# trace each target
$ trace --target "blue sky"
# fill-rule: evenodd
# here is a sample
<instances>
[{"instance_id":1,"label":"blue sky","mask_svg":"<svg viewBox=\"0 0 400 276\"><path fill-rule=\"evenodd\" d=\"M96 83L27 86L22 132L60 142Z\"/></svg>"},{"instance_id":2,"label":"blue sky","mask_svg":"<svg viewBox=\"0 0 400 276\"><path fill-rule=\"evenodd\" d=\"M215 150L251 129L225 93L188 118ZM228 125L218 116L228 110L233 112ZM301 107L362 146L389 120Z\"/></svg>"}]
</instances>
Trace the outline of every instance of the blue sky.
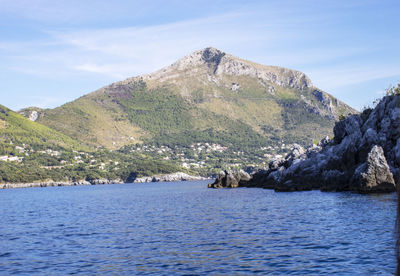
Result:
<instances>
[{"instance_id":1,"label":"blue sky","mask_svg":"<svg viewBox=\"0 0 400 276\"><path fill-rule=\"evenodd\" d=\"M138 1L16 0L0 0L0 103L16 110L29 106L49 108L55 107L116 81L157 70L196 50L212 46L236 56L264 64L282 66L305 72L317 87L330 93L354 107L359 109L372 103L374 99L381 97L385 88L400 81L400 23L398 19L400 10L400 0L355 0L255 1L206 1Z\"/></svg>"}]
</instances>

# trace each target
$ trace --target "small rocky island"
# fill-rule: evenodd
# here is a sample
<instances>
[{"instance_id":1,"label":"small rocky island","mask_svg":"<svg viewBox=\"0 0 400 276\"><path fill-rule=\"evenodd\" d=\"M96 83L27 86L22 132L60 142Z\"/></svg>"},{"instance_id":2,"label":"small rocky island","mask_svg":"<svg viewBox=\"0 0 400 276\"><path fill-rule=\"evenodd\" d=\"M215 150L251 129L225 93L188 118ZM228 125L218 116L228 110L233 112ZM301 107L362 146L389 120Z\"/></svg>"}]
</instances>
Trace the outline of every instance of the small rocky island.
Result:
<instances>
[{"instance_id":1,"label":"small rocky island","mask_svg":"<svg viewBox=\"0 0 400 276\"><path fill-rule=\"evenodd\" d=\"M361 114L351 115L337 122L334 127L334 139L327 137L321 140L318 144L305 149L298 145L294 146L290 153L284 158L271 161L268 168L254 172L250 175L243 171L222 171L213 184L209 184L210 188L258 187L282 191L299 191L317 189L324 191L349 191L363 193L377 193L394 192L400 183L400 95L394 93L383 98L374 109L366 109Z\"/></svg>"}]
</instances>

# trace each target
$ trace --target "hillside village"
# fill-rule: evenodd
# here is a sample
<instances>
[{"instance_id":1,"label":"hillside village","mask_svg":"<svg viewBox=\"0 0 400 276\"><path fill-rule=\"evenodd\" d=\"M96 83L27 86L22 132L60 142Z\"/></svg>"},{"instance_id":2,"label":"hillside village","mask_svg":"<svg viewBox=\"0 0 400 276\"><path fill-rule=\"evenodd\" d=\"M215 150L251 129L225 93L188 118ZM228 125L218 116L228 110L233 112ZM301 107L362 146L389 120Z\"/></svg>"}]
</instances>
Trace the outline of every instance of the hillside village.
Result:
<instances>
[{"instance_id":1,"label":"hillside village","mask_svg":"<svg viewBox=\"0 0 400 276\"><path fill-rule=\"evenodd\" d=\"M263 167L267 166L270 160L280 158L291 149L292 145L287 145L283 143L279 146L272 146L260 147L251 157L242 151L235 151L218 144L205 142L190 145L190 147L173 147L138 144L121 150L126 153L145 154L160 159L173 162L179 166L186 169L197 172L203 176L210 176L216 173L218 169L225 168L234 169L248 167ZM76 166L80 164L103 171L111 170L118 170L120 163L119 159L106 159L95 154L82 151L55 149L49 148L42 150L36 150L26 144L16 145L11 140L8 144L14 150L6 152L0 152L0 162L16 162L14 163L28 162L32 160L40 160L40 168L47 169L58 169Z\"/></svg>"}]
</instances>

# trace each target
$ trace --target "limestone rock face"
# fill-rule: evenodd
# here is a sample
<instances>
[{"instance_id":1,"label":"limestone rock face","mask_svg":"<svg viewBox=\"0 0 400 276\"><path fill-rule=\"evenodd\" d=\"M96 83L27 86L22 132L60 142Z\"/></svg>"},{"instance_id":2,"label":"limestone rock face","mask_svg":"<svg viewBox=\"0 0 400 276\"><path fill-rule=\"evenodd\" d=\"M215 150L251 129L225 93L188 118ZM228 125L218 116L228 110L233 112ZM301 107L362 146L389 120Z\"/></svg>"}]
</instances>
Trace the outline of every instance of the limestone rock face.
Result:
<instances>
[{"instance_id":1,"label":"limestone rock face","mask_svg":"<svg viewBox=\"0 0 400 276\"><path fill-rule=\"evenodd\" d=\"M23 109L17 112L32 121L36 122L39 118L41 115L42 117L43 110L39 108L35 107L30 107L32 108Z\"/></svg>"},{"instance_id":2,"label":"limestone rock face","mask_svg":"<svg viewBox=\"0 0 400 276\"><path fill-rule=\"evenodd\" d=\"M228 171L223 171L219 174L214 183L208 185L209 188L236 188L240 186L244 183L249 181L251 178L249 174L242 170L240 170L234 171L230 170Z\"/></svg>"},{"instance_id":3,"label":"limestone rock face","mask_svg":"<svg viewBox=\"0 0 400 276\"><path fill-rule=\"evenodd\" d=\"M389 166L386 161L382 147L375 145L371 150L368 155L367 162L361 165L356 169L353 182L352 184L355 185L360 192L390 192L395 191L395 184L393 176L390 170Z\"/></svg>"},{"instance_id":4,"label":"limestone rock face","mask_svg":"<svg viewBox=\"0 0 400 276\"><path fill-rule=\"evenodd\" d=\"M346 136L360 132L360 123L361 118L357 115L353 115L335 124L334 131L334 140L336 143L340 143Z\"/></svg>"},{"instance_id":5,"label":"limestone rock face","mask_svg":"<svg viewBox=\"0 0 400 276\"><path fill-rule=\"evenodd\" d=\"M396 185L400 185L400 95L385 96L374 109L365 110L361 115L351 115L335 124L334 131L334 140L325 138L316 145L305 150L296 145L284 160L276 160L270 163L269 169L256 172L248 182L242 182L240 186L269 188L278 191L298 191L314 189L320 189L324 191L350 191L362 193L391 192L396 191Z\"/></svg>"}]
</instances>

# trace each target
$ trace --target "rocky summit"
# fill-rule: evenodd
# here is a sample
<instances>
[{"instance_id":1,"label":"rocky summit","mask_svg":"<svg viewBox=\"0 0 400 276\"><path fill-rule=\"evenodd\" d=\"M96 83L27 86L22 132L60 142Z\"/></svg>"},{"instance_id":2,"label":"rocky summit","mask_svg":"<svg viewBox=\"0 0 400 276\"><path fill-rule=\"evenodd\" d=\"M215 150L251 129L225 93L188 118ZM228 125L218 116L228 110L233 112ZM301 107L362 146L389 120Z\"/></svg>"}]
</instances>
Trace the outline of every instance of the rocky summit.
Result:
<instances>
[{"instance_id":1,"label":"rocky summit","mask_svg":"<svg viewBox=\"0 0 400 276\"><path fill-rule=\"evenodd\" d=\"M285 158L274 160L269 164L269 168L253 173L249 180L246 176L237 180L239 187L257 187L273 189L277 191L298 191L316 189L327 191L349 191L365 193L393 192L400 183L400 95L390 95L383 98L374 109L366 109L361 114L348 116L335 124L333 139L325 138L317 145L304 149L299 145L294 146L292 150ZM236 172L223 172L211 187L233 187L224 184L227 179L240 174Z\"/></svg>"}]
</instances>

